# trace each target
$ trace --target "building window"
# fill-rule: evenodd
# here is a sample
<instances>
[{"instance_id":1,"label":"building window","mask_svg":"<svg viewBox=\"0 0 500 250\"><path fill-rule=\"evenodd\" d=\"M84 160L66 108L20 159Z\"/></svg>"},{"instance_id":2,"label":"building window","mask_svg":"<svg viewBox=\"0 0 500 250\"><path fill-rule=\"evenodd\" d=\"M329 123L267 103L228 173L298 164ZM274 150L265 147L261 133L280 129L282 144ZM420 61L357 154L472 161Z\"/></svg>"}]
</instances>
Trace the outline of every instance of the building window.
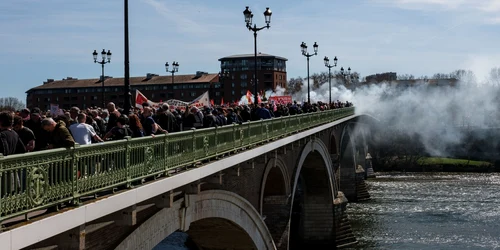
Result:
<instances>
[{"instance_id":1,"label":"building window","mask_svg":"<svg viewBox=\"0 0 500 250\"><path fill-rule=\"evenodd\" d=\"M231 92L233 96L235 95L235 91L234 90L232 91Z\"/></svg>"},{"instance_id":2,"label":"building window","mask_svg":"<svg viewBox=\"0 0 500 250\"><path fill-rule=\"evenodd\" d=\"M241 82L240 86L243 88L243 87L247 87L248 83L247 85L247 82Z\"/></svg>"},{"instance_id":3,"label":"building window","mask_svg":"<svg viewBox=\"0 0 500 250\"><path fill-rule=\"evenodd\" d=\"M241 74L240 77L242 80L247 79L247 74Z\"/></svg>"},{"instance_id":4,"label":"building window","mask_svg":"<svg viewBox=\"0 0 500 250\"><path fill-rule=\"evenodd\" d=\"M232 85L233 89L235 87L235 83L233 81Z\"/></svg>"},{"instance_id":5,"label":"building window","mask_svg":"<svg viewBox=\"0 0 500 250\"><path fill-rule=\"evenodd\" d=\"M195 97L196 96L196 92L190 92L191 96L191 97Z\"/></svg>"},{"instance_id":6,"label":"building window","mask_svg":"<svg viewBox=\"0 0 500 250\"><path fill-rule=\"evenodd\" d=\"M221 93L219 92L215 92L215 96L218 96L216 97L221 96Z\"/></svg>"}]
</instances>

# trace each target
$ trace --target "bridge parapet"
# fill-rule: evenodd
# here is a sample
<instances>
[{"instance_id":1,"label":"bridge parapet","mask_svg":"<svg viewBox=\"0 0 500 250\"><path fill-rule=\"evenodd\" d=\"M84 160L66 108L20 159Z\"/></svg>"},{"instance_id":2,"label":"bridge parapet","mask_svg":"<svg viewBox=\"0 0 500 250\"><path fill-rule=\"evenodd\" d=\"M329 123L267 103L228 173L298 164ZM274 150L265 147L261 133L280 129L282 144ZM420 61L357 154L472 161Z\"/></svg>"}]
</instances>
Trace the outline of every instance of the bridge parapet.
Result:
<instances>
[{"instance_id":1,"label":"bridge parapet","mask_svg":"<svg viewBox=\"0 0 500 250\"><path fill-rule=\"evenodd\" d=\"M338 109L246 123L238 125L188 131L159 136L124 140L86 146L79 146L69 149L57 149L4 157L0 157L0 222L21 215L25 215L32 211L56 206L64 203L79 204L81 198L91 196L107 190L123 187L130 187L144 179L167 175L180 168L196 164L203 161L282 137L326 123L334 121L354 114L354 108Z\"/></svg>"}]
</instances>

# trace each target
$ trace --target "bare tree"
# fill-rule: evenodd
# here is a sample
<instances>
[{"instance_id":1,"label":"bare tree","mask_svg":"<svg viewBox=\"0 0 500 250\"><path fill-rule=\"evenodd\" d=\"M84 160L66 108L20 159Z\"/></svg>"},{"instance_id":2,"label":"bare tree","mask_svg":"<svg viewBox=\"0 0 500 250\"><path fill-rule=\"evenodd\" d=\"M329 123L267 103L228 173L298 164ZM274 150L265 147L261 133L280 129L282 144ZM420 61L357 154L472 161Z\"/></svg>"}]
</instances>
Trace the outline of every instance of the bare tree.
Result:
<instances>
[{"instance_id":1,"label":"bare tree","mask_svg":"<svg viewBox=\"0 0 500 250\"><path fill-rule=\"evenodd\" d=\"M0 110L4 110L17 111L22 109L26 107L24 103L20 100L18 98L12 97L2 97L4 98L0 98Z\"/></svg>"},{"instance_id":2,"label":"bare tree","mask_svg":"<svg viewBox=\"0 0 500 250\"><path fill-rule=\"evenodd\" d=\"M441 73L437 73L433 75L432 78L435 79L447 79L451 78L450 75L450 74Z\"/></svg>"},{"instance_id":3,"label":"bare tree","mask_svg":"<svg viewBox=\"0 0 500 250\"><path fill-rule=\"evenodd\" d=\"M397 78L397 80L414 80L415 78L415 76L411 74L401 74L403 75L398 75Z\"/></svg>"},{"instance_id":4,"label":"bare tree","mask_svg":"<svg viewBox=\"0 0 500 250\"><path fill-rule=\"evenodd\" d=\"M476 76L475 76L474 72L470 70L466 70L460 69L461 70L456 70L451 73L450 74L451 78L455 78L462 81L463 83L472 84L476 84L477 82Z\"/></svg>"},{"instance_id":5,"label":"bare tree","mask_svg":"<svg viewBox=\"0 0 500 250\"><path fill-rule=\"evenodd\" d=\"M498 67L496 67L491 69L489 74L490 78L489 81L490 79L491 84L495 85L496 86L500 86L500 68Z\"/></svg>"},{"instance_id":6,"label":"bare tree","mask_svg":"<svg viewBox=\"0 0 500 250\"><path fill-rule=\"evenodd\" d=\"M298 92L302 89L304 80L302 77L299 77L295 78L290 78L287 83L288 89L289 94L293 94Z\"/></svg>"}]
</instances>

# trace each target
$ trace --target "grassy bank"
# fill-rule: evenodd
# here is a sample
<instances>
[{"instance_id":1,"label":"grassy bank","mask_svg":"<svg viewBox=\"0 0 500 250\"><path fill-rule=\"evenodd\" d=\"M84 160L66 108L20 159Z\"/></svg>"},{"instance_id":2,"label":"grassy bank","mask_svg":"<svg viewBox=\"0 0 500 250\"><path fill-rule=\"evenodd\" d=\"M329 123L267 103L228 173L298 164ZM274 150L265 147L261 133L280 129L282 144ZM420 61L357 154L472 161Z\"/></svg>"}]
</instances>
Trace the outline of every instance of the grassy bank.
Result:
<instances>
[{"instance_id":1,"label":"grassy bank","mask_svg":"<svg viewBox=\"0 0 500 250\"><path fill-rule=\"evenodd\" d=\"M419 160L418 159L418 164L421 165L443 165L464 166L488 166L493 165L489 162L483 161L475 161L464 159L443 158L435 157L425 157Z\"/></svg>"}]
</instances>

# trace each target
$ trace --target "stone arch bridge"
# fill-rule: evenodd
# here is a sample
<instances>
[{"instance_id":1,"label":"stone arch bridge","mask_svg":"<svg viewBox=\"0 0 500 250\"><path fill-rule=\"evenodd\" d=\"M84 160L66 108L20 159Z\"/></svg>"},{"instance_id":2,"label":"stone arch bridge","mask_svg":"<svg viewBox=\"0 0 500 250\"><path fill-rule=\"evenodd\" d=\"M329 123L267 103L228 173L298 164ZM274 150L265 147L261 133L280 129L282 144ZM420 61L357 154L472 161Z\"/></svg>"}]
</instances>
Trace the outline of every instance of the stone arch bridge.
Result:
<instances>
[{"instance_id":1,"label":"stone arch bridge","mask_svg":"<svg viewBox=\"0 0 500 250\"><path fill-rule=\"evenodd\" d=\"M55 169L44 171L34 166L26 169L26 191L19 191L18 198L26 193L34 208L24 213L12 213L14 196L4 190L0 203L4 227L0 237L0 249L33 249L51 247L58 249L151 249L172 233L178 231L187 233L193 246L199 249L302 249L306 246L312 250L346 246L356 243L347 219L346 208L347 201L357 201L369 198L364 182L364 170L370 137L370 124L374 119L365 115L354 114L354 108L301 115L299 123L308 124L305 129L281 134L275 130L289 130L298 124L280 119L257 122L259 129L248 126L248 131L237 130L238 126L231 126L229 132L219 131L212 139L209 129L186 133L193 144L191 148L174 134L154 139L163 144L147 141L127 140L125 148L125 157L108 161L104 170L84 147L74 149L78 164L68 160L73 169L66 178L62 170L59 182L66 181L73 194L57 203L51 202L51 189L58 186L48 177L53 176ZM171 157L170 162L190 158L196 150L201 153L188 163L176 168L166 168L157 162L157 155L172 154L182 152L179 158ZM105 187L85 194L86 190L106 185L94 176L115 174L113 181L123 177L126 181L110 189ZM17 171L3 171L2 181L7 182L16 176ZM0 167L4 167L12 162L17 163L22 159L0 158ZM254 144L241 141L253 136L252 131L260 138ZM118 169L119 164L141 166L136 168L130 166L125 172ZM35 180L33 172L48 183L42 185ZM19 222L14 215L24 214L25 221ZM223 143L227 143L230 150L219 150ZM46 193L36 193L40 186ZM120 143L113 147L119 152ZM134 155L134 149L143 153ZM97 169L86 168L89 164ZM85 181L94 178L94 183ZM214 155L211 150L220 151Z\"/></svg>"}]
</instances>

